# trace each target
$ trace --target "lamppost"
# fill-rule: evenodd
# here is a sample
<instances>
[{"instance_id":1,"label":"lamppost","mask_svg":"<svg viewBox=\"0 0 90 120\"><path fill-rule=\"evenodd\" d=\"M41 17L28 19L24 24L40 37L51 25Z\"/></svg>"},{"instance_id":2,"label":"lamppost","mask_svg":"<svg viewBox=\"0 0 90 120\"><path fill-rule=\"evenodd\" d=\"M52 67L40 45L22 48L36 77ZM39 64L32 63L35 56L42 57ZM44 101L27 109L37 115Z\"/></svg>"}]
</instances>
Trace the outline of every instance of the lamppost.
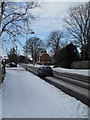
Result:
<instances>
[{"instance_id":1,"label":"lamppost","mask_svg":"<svg viewBox=\"0 0 90 120\"><path fill-rule=\"evenodd\" d=\"M18 62L18 48L17 50L18 47L16 43L16 39L15 38L13 42L13 39L12 41L16 48L15 47L16 51L16 58L17 56L16 61L16 66Z\"/></svg>"},{"instance_id":2,"label":"lamppost","mask_svg":"<svg viewBox=\"0 0 90 120\"><path fill-rule=\"evenodd\" d=\"M27 15L26 22L27 27L26 34L26 72L27 70L27 53L28 47L27 49L28 45L27 47L28 41L28 17Z\"/></svg>"},{"instance_id":3,"label":"lamppost","mask_svg":"<svg viewBox=\"0 0 90 120\"><path fill-rule=\"evenodd\" d=\"M29 16L27 14L26 23L27 27L26 32L26 70L27 72L27 68L28 58L28 38L29 26L28 22L29 20ZM34 34L33 30L32 32L31 30L30 34Z\"/></svg>"}]
</instances>

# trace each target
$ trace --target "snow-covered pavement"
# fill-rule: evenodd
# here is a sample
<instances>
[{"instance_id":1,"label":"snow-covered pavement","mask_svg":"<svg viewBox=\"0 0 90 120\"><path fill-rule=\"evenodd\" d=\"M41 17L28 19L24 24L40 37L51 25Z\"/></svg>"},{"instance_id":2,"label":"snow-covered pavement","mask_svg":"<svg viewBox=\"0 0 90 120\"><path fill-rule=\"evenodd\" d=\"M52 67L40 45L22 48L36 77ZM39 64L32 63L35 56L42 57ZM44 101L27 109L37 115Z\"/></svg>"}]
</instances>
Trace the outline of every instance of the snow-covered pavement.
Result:
<instances>
[{"instance_id":1,"label":"snow-covered pavement","mask_svg":"<svg viewBox=\"0 0 90 120\"><path fill-rule=\"evenodd\" d=\"M1 120L2 116L2 86L0 84L0 120Z\"/></svg>"},{"instance_id":2,"label":"snow-covered pavement","mask_svg":"<svg viewBox=\"0 0 90 120\"><path fill-rule=\"evenodd\" d=\"M25 69L24 69L19 66L17 67L19 68L7 68L7 71L6 76L4 82L2 86L2 114L3 118L83 118L83 117L87 118L88 116L88 107L84 104L72 97L71 97L60 90L49 84L43 80L29 72L26 72Z\"/></svg>"}]
</instances>

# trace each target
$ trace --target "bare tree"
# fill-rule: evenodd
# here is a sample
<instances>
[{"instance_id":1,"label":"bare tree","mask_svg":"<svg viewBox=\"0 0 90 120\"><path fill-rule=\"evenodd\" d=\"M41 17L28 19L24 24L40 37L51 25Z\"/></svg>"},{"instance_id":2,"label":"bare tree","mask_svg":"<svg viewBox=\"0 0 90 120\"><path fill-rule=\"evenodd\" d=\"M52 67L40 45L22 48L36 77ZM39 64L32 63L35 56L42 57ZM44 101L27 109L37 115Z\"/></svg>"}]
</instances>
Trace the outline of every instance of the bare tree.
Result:
<instances>
[{"instance_id":1,"label":"bare tree","mask_svg":"<svg viewBox=\"0 0 90 120\"><path fill-rule=\"evenodd\" d=\"M58 58L58 55L59 51L62 46L62 43L61 38L63 34L63 32L62 32L58 30L59 31L55 31L51 32L48 38L47 42L47 46L50 47L51 47L51 49L55 56L56 62Z\"/></svg>"},{"instance_id":2,"label":"bare tree","mask_svg":"<svg viewBox=\"0 0 90 120\"><path fill-rule=\"evenodd\" d=\"M2 0L0 6L0 37L6 36L11 37L8 39L10 39L22 33L21 32L23 29L24 31L25 26L25 24L24 26L26 19L27 21L26 17L27 19L27 13L29 17L29 19L34 17L32 15L30 11L30 9L31 9L37 6L37 3L35 2L27 2L29 3L21 2L3 2L3 0ZM30 25L30 20L29 23Z\"/></svg>"},{"instance_id":3,"label":"bare tree","mask_svg":"<svg viewBox=\"0 0 90 120\"><path fill-rule=\"evenodd\" d=\"M27 51L28 55L31 55L32 59L33 57L34 62L37 62L38 58L40 55L45 49L44 44L42 40L36 37L33 37L29 39L26 44L23 48L25 49L23 49L24 51L25 56Z\"/></svg>"},{"instance_id":4,"label":"bare tree","mask_svg":"<svg viewBox=\"0 0 90 120\"><path fill-rule=\"evenodd\" d=\"M65 23L66 23L65 25L68 31L73 38L75 42L75 44L79 47L83 49L83 59L85 59L86 45L88 41L89 28L90 30L89 26L90 22L89 24L90 15L88 11L89 11L89 4L87 3L82 3L84 4L80 4L70 8L69 10L69 14L68 15L66 19L65 17Z\"/></svg>"}]
</instances>

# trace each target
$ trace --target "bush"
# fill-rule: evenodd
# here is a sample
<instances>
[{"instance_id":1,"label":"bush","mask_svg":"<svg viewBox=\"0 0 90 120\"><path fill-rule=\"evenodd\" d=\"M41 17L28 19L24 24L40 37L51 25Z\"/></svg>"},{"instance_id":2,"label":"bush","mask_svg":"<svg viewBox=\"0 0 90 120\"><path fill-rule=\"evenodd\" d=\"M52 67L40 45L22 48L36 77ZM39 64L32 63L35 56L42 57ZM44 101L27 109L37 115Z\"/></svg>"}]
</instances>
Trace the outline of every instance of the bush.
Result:
<instances>
[{"instance_id":1,"label":"bush","mask_svg":"<svg viewBox=\"0 0 90 120\"><path fill-rule=\"evenodd\" d=\"M61 67L71 68L70 67L71 63L74 61L78 60L79 59L79 55L75 45L74 46L71 42L70 44L60 50L59 54L59 58L58 59L60 60L58 60Z\"/></svg>"},{"instance_id":2,"label":"bush","mask_svg":"<svg viewBox=\"0 0 90 120\"><path fill-rule=\"evenodd\" d=\"M71 68L78 69L90 69L90 61L74 61L73 63L72 61Z\"/></svg>"}]
</instances>

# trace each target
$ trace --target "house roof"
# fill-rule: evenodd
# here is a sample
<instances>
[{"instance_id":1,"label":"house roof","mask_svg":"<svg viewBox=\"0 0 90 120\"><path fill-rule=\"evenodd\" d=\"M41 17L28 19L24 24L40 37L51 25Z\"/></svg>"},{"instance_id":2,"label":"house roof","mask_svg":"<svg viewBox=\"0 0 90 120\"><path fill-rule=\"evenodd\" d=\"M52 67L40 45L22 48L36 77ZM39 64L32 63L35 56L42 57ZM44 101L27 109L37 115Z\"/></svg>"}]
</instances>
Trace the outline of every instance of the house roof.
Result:
<instances>
[{"instance_id":1,"label":"house roof","mask_svg":"<svg viewBox=\"0 0 90 120\"><path fill-rule=\"evenodd\" d=\"M41 57L42 55L46 55L51 56L47 53L43 53L39 56Z\"/></svg>"}]
</instances>

